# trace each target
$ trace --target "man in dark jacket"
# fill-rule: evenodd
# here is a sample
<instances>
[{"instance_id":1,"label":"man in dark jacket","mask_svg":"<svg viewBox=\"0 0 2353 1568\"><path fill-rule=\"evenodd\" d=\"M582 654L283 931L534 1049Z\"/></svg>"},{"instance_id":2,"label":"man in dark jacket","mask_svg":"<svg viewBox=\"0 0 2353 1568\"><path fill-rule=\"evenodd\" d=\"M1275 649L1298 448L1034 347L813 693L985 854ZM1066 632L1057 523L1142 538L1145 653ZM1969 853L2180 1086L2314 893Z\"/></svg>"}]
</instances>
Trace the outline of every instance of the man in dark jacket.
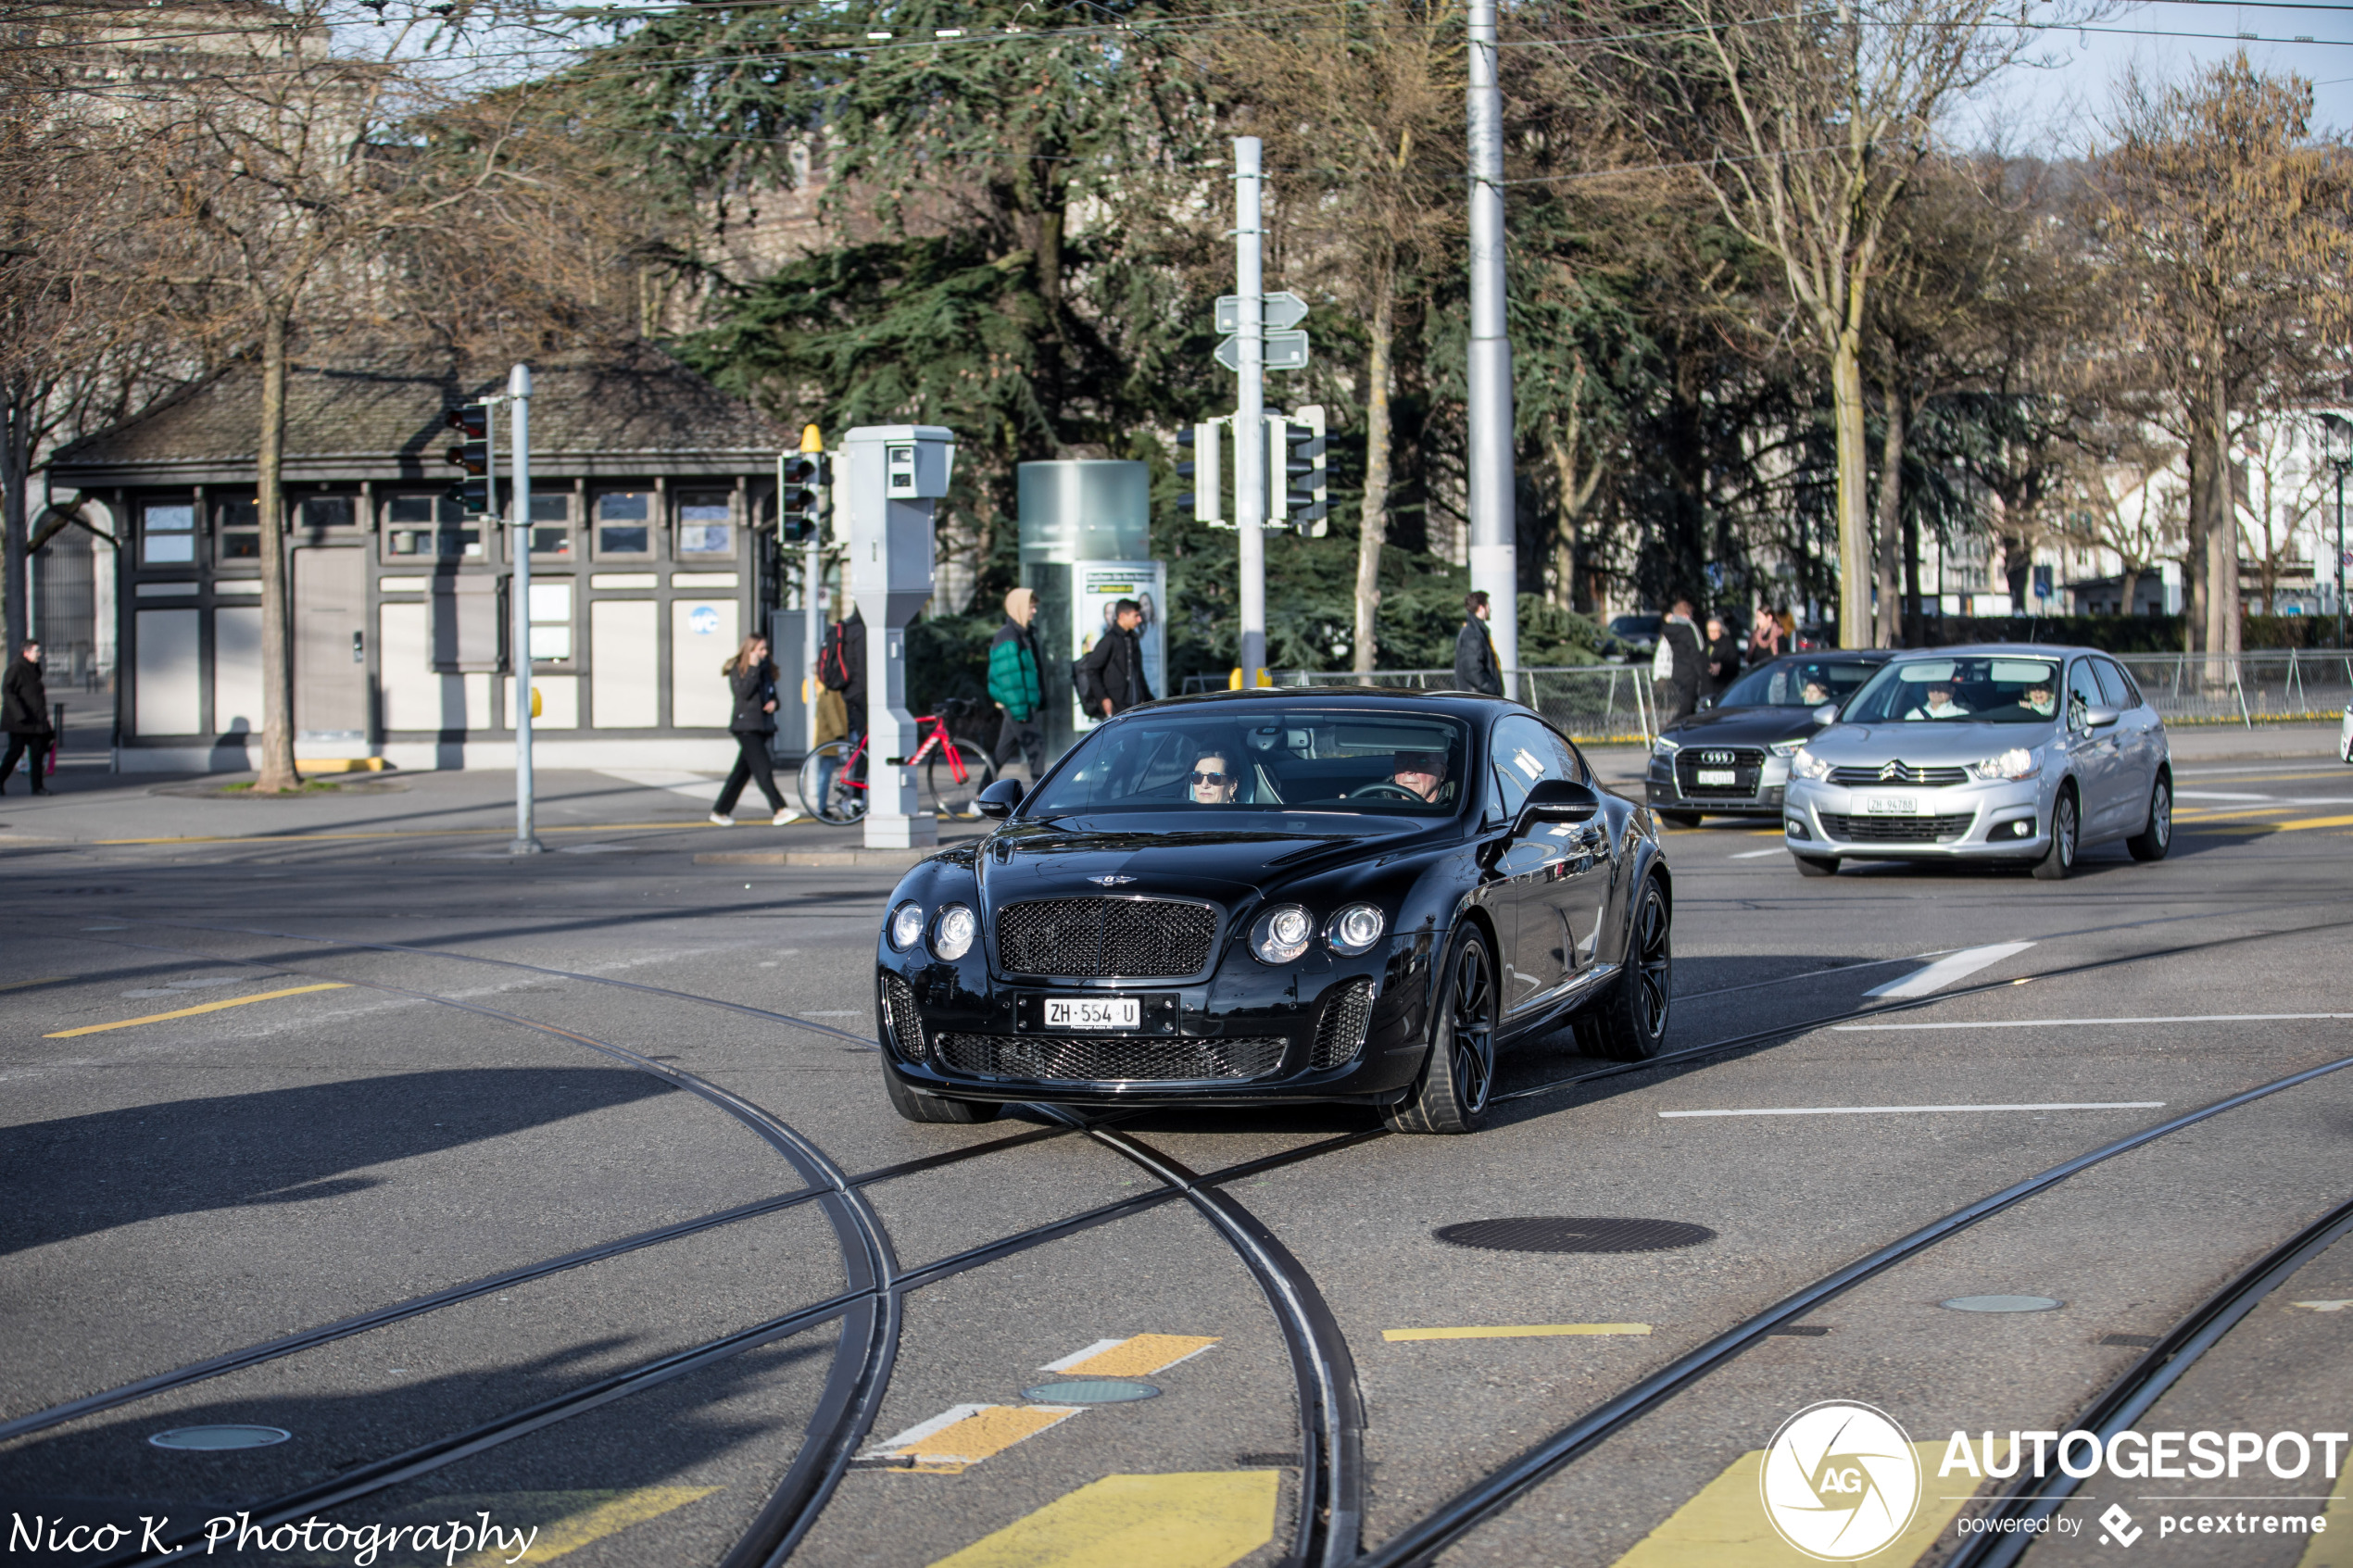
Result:
<instances>
[{"instance_id":1,"label":"man in dark jacket","mask_svg":"<svg viewBox=\"0 0 2353 1568\"><path fill-rule=\"evenodd\" d=\"M1115 603L1114 623L1105 629L1095 647L1079 661L1078 673L1082 701L1088 711L1108 718L1153 698L1144 675L1140 645L1141 606L1134 599L1123 598Z\"/></svg>"},{"instance_id":2,"label":"man in dark jacket","mask_svg":"<svg viewBox=\"0 0 2353 1568\"><path fill-rule=\"evenodd\" d=\"M1043 771L1043 739L1038 719L1042 702L1041 663L1031 626L1037 613L1037 596L1032 590L1019 586L1004 596L1006 621L991 640L988 663L988 693L1003 717L991 759L1001 769L1016 752L1026 765L1028 779L1034 783Z\"/></svg>"},{"instance_id":3,"label":"man in dark jacket","mask_svg":"<svg viewBox=\"0 0 2353 1568\"><path fill-rule=\"evenodd\" d=\"M1487 624L1491 615L1490 597L1486 591L1475 591L1466 596L1466 619L1458 634L1453 662L1454 689L1501 696L1504 690L1500 669Z\"/></svg>"},{"instance_id":4,"label":"man in dark jacket","mask_svg":"<svg viewBox=\"0 0 2353 1568\"><path fill-rule=\"evenodd\" d=\"M4 792L20 757L27 757L33 795L48 795L44 771L46 757L54 739L41 666L41 647L37 642L27 640L0 680L0 725L8 735L5 762L0 762L0 792Z\"/></svg>"},{"instance_id":5,"label":"man in dark jacket","mask_svg":"<svg viewBox=\"0 0 2353 1568\"><path fill-rule=\"evenodd\" d=\"M1698 629L1692 622L1691 602L1680 599L1674 603L1662 626L1659 648L1654 659L1655 689L1658 706L1657 723L1662 730L1695 711L1706 659Z\"/></svg>"},{"instance_id":6,"label":"man in dark jacket","mask_svg":"<svg viewBox=\"0 0 2353 1568\"><path fill-rule=\"evenodd\" d=\"M1741 651L1737 640L1721 616L1710 615L1705 625L1706 637L1705 650L1706 664L1700 695L1713 706L1740 676L1742 667Z\"/></svg>"}]
</instances>

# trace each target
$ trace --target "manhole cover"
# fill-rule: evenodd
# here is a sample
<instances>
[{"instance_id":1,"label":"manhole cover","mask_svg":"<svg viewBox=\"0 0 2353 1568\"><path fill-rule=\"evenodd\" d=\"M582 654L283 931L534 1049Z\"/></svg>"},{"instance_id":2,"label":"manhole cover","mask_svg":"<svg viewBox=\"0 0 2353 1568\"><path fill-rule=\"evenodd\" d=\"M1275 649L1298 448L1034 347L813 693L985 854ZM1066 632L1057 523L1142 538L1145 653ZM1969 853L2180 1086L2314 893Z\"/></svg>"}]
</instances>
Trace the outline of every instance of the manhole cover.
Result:
<instances>
[{"instance_id":1,"label":"manhole cover","mask_svg":"<svg viewBox=\"0 0 2353 1568\"><path fill-rule=\"evenodd\" d=\"M2005 1295L1954 1297L1939 1303L1946 1309L1964 1311L1999 1313L2044 1311L2059 1309L2063 1304L2060 1300L2036 1296Z\"/></svg>"},{"instance_id":2,"label":"manhole cover","mask_svg":"<svg viewBox=\"0 0 2353 1568\"><path fill-rule=\"evenodd\" d=\"M146 1440L155 1447L186 1450L228 1450L269 1446L289 1440L291 1434L285 1430L270 1426L248 1424L216 1424L178 1428L153 1435Z\"/></svg>"},{"instance_id":3,"label":"manhole cover","mask_svg":"<svg viewBox=\"0 0 2353 1568\"><path fill-rule=\"evenodd\" d=\"M1151 1385L1122 1379L1081 1379L1023 1389L1024 1398L1046 1403L1084 1404L1124 1402L1151 1399L1159 1395L1162 1390Z\"/></svg>"},{"instance_id":4,"label":"manhole cover","mask_svg":"<svg viewBox=\"0 0 2353 1568\"><path fill-rule=\"evenodd\" d=\"M1562 1253L1634 1252L1671 1249L1694 1246L1715 1238L1716 1233L1702 1225L1654 1219L1604 1218L1517 1217L1466 1222L1441 1227L1432 1233L1438 1239L1458 1246L1488 1249Z\"/></svg>"}]
</instances>

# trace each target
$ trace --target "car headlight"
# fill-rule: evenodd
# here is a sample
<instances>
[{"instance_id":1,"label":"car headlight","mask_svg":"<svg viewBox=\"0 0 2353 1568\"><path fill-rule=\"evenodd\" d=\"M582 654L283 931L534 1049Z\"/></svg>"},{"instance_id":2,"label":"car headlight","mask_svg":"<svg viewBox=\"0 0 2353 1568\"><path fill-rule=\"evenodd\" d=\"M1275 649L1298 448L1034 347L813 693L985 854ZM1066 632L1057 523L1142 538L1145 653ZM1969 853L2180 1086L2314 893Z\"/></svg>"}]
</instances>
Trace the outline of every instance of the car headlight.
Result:
<instances>
[{"instance_id":1,"label":"car headlight","mask_svg":"<svg viewBox=\"0 0 2353 1568\"><path fill-rule=\"evenodd\" d=\"M1772 755L1784 758L1792 757L1803 747L1805 743L1803 738L1793 738L1787 740L1771 743L1768 749Z\"/></svg>"},{"instance_id":2,"label":"car headlight","mask_svg":"<svg viewBox=\"0 0 2353 1568\"><path fill-rule=\"evenodd\" d=\"M1262 961L1273 966L1292 963L1305 953L1315 935L1314 919L1302 906L1286 903L1263 913L1253 926L1251 945L1253 954Z\"/></svg>"},{"instance_id":3,"label":"car headlight","mask_svg":"<svg viewBox=\"0 0 2353 1568\"><path fill-rule=\"evenodd\" d=\"M950 904L940 910L935 924L932 949L938 959L950 961L961 959L970 950L977 932L976 917L971 909L961 904Z\"/></svg>"},{"instance_id":4,"label":"car headlight","mask_svg":"<svg viewBox=\"0 0 2353 1568\"><path fill-rule=\"evenodd\" d=\"M1360 903L1343 907L1327 922L1326 935L1327 943L1333 950L1345 956L1357 956L1370 949L1380 937L1385 928L1385 915L1377 906Z\"/></svg>"},{"instance_id":5,"label":"car headlight","mask_svg":"<svg viewBox=\"0 0 2353 1568\"><path fill-rule=\"evenodd\" d=\"M925 923L923 909L918 903L908 901L894 909L887 929L888 941L894 949L903 951L911 947L920 939Z\"/></svg>"},{"instance_id":6,"label":"car headlight","mask_svg":"<svg viewBox=\"0 0 2353 1568\"><path fill-rule=\"evenodd\" d=\"M2040 762L2033 752L2025 748L2011 748L2001 755L1971 764L1970 771L1977 778L1984 780L2022 780L2035 777L2040 772Z\"/></svg>"},{"instance_id":7,"label":"car headlight","mask_svg":"<svg viewBox=\"0 0 2353 1568\"><path fill-rule=\"evenodd\" d=\"M1801 779L1817 780L1826 778L1831 771L1831 764L1801 745L1792 755L1791 767L1793 775Z\"/></svg>"},{"instance_id":8,"label":"car headlight","mask_svg":"<svg viewBox=\"0 0 2353 1568\"><path fill-rule=\"evenodd\" d=\"M1681 748L1680 743L1661 735L1655 740L1652 746L1652 755L1664 757L1675 754Z\"/></svg>"}]
</instances>

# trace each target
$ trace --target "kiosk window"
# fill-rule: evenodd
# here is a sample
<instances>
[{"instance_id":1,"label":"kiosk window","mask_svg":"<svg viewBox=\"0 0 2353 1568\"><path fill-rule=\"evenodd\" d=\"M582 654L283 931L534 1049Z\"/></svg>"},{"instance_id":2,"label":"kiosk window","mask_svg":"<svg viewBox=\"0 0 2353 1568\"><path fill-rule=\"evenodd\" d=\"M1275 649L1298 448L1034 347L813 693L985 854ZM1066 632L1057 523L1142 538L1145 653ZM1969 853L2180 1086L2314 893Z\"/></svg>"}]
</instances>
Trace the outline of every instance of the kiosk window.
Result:
<instances>
[{"instance_id":1,"label":"kiosk window","mask_svg":"<svg viewBox=\"0 0 2353 1568\"><path fill-rule=\"evenodd\" d=\"M546 583L534 582L529 588L530 642L531 658L536 662L567 662L573 658L573 584L568 579Z\"/></svg>"},{"instance_id":2,"label":"kiosk window","mask_svg":"<svg viewBox=\"0 0 2353 1568\"><path fill-rule=\"evenodd\" d=\"M535 492L531 498L531 550L534 557L554 559L571 559L574 554L571 528L571 497L563 493L543 494Z\"/></svg>"},{"instance_id":3,"label":"kiosk window","mask_svg":"<svg viewBox=\"0 0 2353 1568\"><path fill-rule=\"evenodd\" d=\"M300 504L302 524L308 529L344 528L353 526L356 521L355 497L347 495L315 495L303 498Z\"/></svg>"},{"instance_id":4,"label":"kiosk window","mask_svg":"<svg viewBox=\"0 0 2353 1568\"><path fill-rule=\"evenodd\" d=\"M219 503L215 509L219 561L258 561L260 554L259 516L256 500L246 499Z\"/></svg>"},{"instance_id":5,"label":"kiosk window","mask_svg":"<svg viewBox=\"0 0 2353 1568\"><path fill-rule=\"evenodd\" d=\"M653 495L651 492L610 492L598 496L594 552L597 559L644 558L652 555Z\"/></svg>"},{"instance_id":6,"label":"kiosk window","mask_svg":"<svg viewBox=\"0 0 2353 1568\"><path fill-rule=\"evenodd\" d=\"M194 564L195 508L189 502L150 503L141 508L142 564L150 566Z\"/></svg>"},{"instance_id":7,"label":"kiosk window","mask_svg":"<svg viewBox=\"0 0 2353 1568\"><path fill-rule=\"evenodd\" d=\"M717 556L733 554L732 506L727 495L691 495L683 496L679 510L678 553L685 555Z\"/></svg>"},{"instance_id":8,"label":"kiosk window","mask_svg":"<svg viewBox=\"0 0 2353 1568\"><path fill-rule=\"evenodd\" d=\"M465 524L462 509L457 502L441 495L418 495L389 497L385 505L385 554L392 558L414 560L452 560L481 558L484 552L480 527Z\"/></svg>"}]
</instances>

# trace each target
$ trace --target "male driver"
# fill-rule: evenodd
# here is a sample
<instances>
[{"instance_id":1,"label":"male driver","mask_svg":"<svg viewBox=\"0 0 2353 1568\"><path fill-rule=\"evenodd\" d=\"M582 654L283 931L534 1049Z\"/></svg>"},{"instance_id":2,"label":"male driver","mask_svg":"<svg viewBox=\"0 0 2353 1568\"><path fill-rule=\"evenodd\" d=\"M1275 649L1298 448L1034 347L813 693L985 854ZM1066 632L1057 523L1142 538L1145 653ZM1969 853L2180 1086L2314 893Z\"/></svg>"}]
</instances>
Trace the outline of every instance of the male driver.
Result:
<instances>
[{"instance_id":1,"label":"male driver","mask_svg":"<svg viewBox=\"0 0 2353 1568\"><path fill-rule=\"evenodd\" d=\"M1392 782L1410 791L1425 802L1433 803L1447 776L1446 754L1442 751L1402 751L1395 754Z\"/></svg>"},{"instance_id":2,"label":"male driver","mask_svg":"<svg viewBox=\"0 0 2353 1568\"><path fill-rule=\"evenodd\" d=\"M1203 805L1231 804L1235 797L1239 782L1224 756L1212 751L1197 759L1189 778L1189 797L1192 803Z\"/></svg>"},{"instance_id":3,"label":"male driver","mask_svg":"<svg viewBox=\"0 0 2353 1568\"><path fill-rule=\"evenodd\" d=\"M1950 684L1935 684L1928 686L1926 702L1906 713L1906 720L1929 719L1933 721L1967 717L1968 710L1956 703Z\"/></svg>"}]
</instances>

